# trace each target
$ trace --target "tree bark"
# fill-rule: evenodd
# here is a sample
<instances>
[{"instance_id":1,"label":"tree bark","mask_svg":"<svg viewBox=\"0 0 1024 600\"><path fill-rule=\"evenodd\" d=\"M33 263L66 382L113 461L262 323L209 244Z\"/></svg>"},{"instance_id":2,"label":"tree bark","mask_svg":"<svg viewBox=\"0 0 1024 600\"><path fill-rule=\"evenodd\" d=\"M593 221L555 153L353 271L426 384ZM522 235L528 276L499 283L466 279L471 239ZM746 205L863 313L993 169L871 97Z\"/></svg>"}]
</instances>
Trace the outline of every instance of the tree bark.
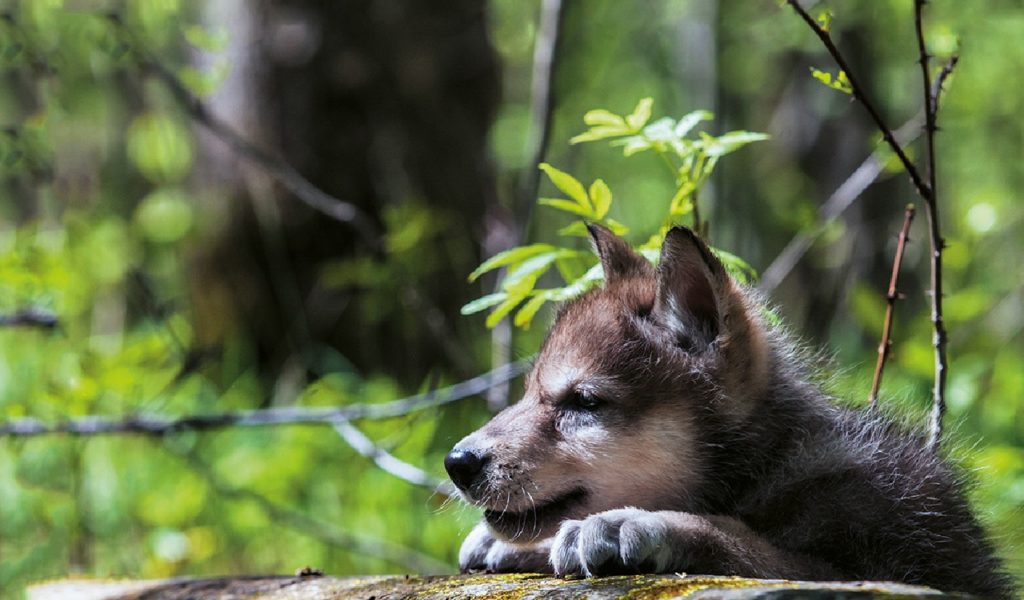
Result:
<instances>
[{"instance_id":1,"label":"tree bark","mask_svg":"<svg viewBox=\"0 0 1024 600\"><path fill-rule=\"evenodd\" d=\"M928 588L891 583L869 582L801 582L723 577L675 575L648 575L607 577L591 579L565 579L533 574L502 575L329 577L318 576L274 577L231 577L208 579L181 579L147 582L121 582L113 583L80 581L56 582L33 587L28 592L28 600L47 600L61 598L76 598L132 600L234 600L256 597L269 600L333 599L390 600L407 599L450 600L500 598L587 598L591 600L624 598L639 599L737 600L779 598L824 599L968 598L962 595L949 595Z\"/></svg>"}]
</instances>

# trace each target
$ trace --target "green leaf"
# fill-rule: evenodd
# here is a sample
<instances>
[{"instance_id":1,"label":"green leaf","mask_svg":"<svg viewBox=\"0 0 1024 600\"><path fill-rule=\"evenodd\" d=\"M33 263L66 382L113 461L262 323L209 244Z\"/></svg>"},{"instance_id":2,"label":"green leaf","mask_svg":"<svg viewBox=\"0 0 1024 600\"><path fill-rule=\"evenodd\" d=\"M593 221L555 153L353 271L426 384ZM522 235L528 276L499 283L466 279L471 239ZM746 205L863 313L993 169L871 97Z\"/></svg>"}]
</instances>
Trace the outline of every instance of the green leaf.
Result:
<instances>
[{"instance_id":1,"label":"green leaf","mask_svg":"<svg viewBox=\"0 0 1024 600\"><path fill-rule=\"evenodd\" d=\"M619 236L622 236L629 232L629 228L625 225L613 219L606 219L604 223L612 232Z\"/></svg>"},{"instance_id":2,"label":"green leaf","mask_svg":"<svg viewBox=\"0 0 1024 600\"><path fill-rule=\"evenodd\" d=\"M502 281L501 288L512 294L529 292L537 278L545 272L559 256L566 256L577 251L565 249L557 249L557 250L536 255L510 268L506 276Z\"/></svg>"},{"instance_id":3,"label":"green leaf","mask_svg":"<svg viewBox=\"0 0 1024 600\"><path fill-rule=\"evenodd\" d=\"M578 297L597 285L603 280L603 269L599 262L592 267L580 278L575 281L571 284L561 288L555 288L543 291L550 301L566 301Z\"/></svg>"},{"instance_id":4,"label":"green leaf","mask_svg":"<svg viewBox=\"0 0 1024 600\"><path fill-rule=\"evenodd\" d=\"M624 125L622 126L598 126L594 127L589 130L570 139L570 144L574 144L601 140L613 137L619 137L633 133L629 128Z\"/></svg>"},{"instance_id":5,"label":"green leaf","mask_svg":"<svg viewBox=\"0 0 1024 600\"><path fill-rule=\"evenodd\" d=\"M817 22L823 31L829 32L833 18L833 13L827 9L819 12L817 18Z\"/></svg>"},{"instance_id":6,"label":"green leaf","mask_svg":"<svg viewBox=\"0 0 1024 600\"><path fill-rule=\"evenodd\" d=\"M736 279L743 283L748 284L757 280L759 273L745 261L739 257L726 251L716 248L711 248L712 252L716 255L723 264L728 272Z\"/></svg>"},{"instance_id":7,"label":"green leaf","mask_svg":"<svg viewBox=\"0 0 1024 600\"><path fill-rule=\"evenodd\" d=\"M561 171L547 163L542 163L538 166L549 178L556 187L583 207L592 210L588 196L584 187L579 181L567 173Z\"/></svg>"},{"instance_id":8,"label":"green leaf","mask_svg":"<svg viewBox=\"0 0 1024 600\"><path fill-rule=\"evenodd\" d=\"M558 230L558 235L588 238L590 235L585 222L576 220L569 225Z\"/></svg>"},{"instance_id":9,"label":"green leaf","mask_svg":"<svg viewBox=\"0 0 1024 600\"><path fill-rule=\"evenodd\" d=\"M590 187L589 193L594 209L594 217L601 220L607 213L612 203L612 192L602 179L596 179Z\"/></svg>"},{"instance_id":10,"label":"green leaf","mask_svg":"<svg viewBox=\"0 0 1024 600\"><path fill-rule=\"evenodd\" d=\"M603 109L596 109L587 112L583 118L584 123L590 126L605 126L616 127L624 129L626 125L625 119L621 116L615 114Z\"/></svg>"},{"instance_id":11,"label":"green leaf","mask_svg":"<svg viewBox=\"0 0 1024 600\"><path fill-rule=\"evenodd\" d=\"M554 208L590 219L596 218L592 210L588 208L583 207L576 203L568 200L548 198L542 198L538 200L538 204L549 206Z\"/></svg>"},{"instance_id":12,"label":"green leaf","mask_svg":"<svg viewBox=\"0 0 1024 600\"><path fill-rule=\"evenodd\" d=\"M586 272L594 263L594 256L588 253L570 257L561 257L555 261L556 267L563 280L568 284L573 282L583 276Z\"/></svg>"},{"instance_id":13,"label":"green leaf","mask_svg":"<svg viewBox=\"0 0 1024 600\"><path fill-rule=\"evenodd\" d=\"M532 256L546 252L552 251L556 248L549 244L538 243L530 245L517 247L498 253L483 263L469 275L468 279L470 282L474 281L483 274L492 270L511 264L523 261Z\"/></svg>"},{"instance_id":14,"label":"green leaf","mask_svg":"<svg viewBox=\"0 0 1024 600\"><path fill-rule=\"evenodd\" d=\"M623 154L628 157L640 152L647 150L653 147L653 145L650 140L643 136L634 136L620 140L616 140L613 144L623 146Z\"/></svg>"},{"instance_id":15,"label":"green leaf","mask_svg":"<svg viewBox=\"0 0 1024 600\"><path fill-rule=\"evenodd\" d=\"M689 113L681 118L675 126L674 135L678 138L683 138L701 122L713 119L714 115L710 111L704 110L697 110Z\"/></svg>"},{"instance_id":16,"label":"green leaf","mask_svg":"<svg viewBox=\"0 0 1024 600\"><path fill-rule=\"evenodd\" d=\"M674 120L668 117L664 117L645 127L642 134L651 141L669 143L675 139L674 129L676 124Z\"/></svg>"},{"instance_id":17,"label":"green leaf","mask_svg":"<svg viewBox=\"0 0 1024 600\"><path fill-rule=\"evenodd\" d=\"M500 304L488 316L485 322L486 327L490 328L494 327L519 304L520 304L526 295L517 295L508 298Z\"/></svg>"},{"instance_id":18,"label":"green leaf","mask_svg":"<svg viewBox=\"0 0 1024 600\"><path fill-rule=\"evenodd\" d=\"M509 295L504 292L489 294L469 302L460 308L461 315L471 315L491 307L505 300Z\"/></svg>"},{"instance_id":19,"label":"green leaf","mask_svg":"<svg viewBox=\"0 0 1024 600\"><path fill-rule=\"evenodd\" d=\"M853 89L845 72L841 70L835 80L830 73L811 67L810 69L813 77L821 82L829 88L848 94L852 94Z\"/></svg>"},{"instance_id":20,"label":"green leaf","mask_svg":"<svg viewBox=\"0 0 1024 600\"><path fill-rule=\"evenodd\" d=\"M693 207L691 196L695 188L694 184L690 181L685 181L678 189L670 202L669 213L669 217L673 222L679 217L685 216L691 212Z\"/></svg>"},{"instance_id":21,"label":"green leaf","mask_svg":"<svg viewBox=\"0 0 1024 600\"><path fill-rule=\"evenodd\" d=\"M640 100L632 113L626 117L626 121L629 127L635 132L639 132L650 119L653 102L653 98L647 97Z\"/></svg>"},{"instance_id":22,"label":"green leaf","mask_svg":"<svg viewBox=\"0 0 1024 600\"><path fill-rule=\"evenodd\" d=\"M516 326L524 329L528 328L533 318L539 310L548 300L545 293L538 293L525 304L516 314L514 320Z\"/></svg>"},{"instance_id":23,"label":"green leaf","mask_svg":"<svg viewBox=\"0 0 1024 600\"><path fill-rule=\"evenodd\" d=\"M702 137L702 146L706 154L710 157L719 157L733 152L750 143L769 139L768 134L744 131L732 131L716 138L705 134Z\"/></svg>"}]
</instances>

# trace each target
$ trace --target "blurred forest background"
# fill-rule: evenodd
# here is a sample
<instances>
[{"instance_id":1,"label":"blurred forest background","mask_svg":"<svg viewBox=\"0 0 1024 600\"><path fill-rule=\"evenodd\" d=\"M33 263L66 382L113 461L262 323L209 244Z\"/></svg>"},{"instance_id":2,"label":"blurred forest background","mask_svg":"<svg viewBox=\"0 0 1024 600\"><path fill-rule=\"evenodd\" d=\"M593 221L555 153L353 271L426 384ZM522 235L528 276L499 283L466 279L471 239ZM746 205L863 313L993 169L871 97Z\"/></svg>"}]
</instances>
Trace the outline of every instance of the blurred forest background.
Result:
<instances>
[{"instance_id":1,"label":"blurred forest background","mask_svg":"<svg viewBox=\"0 0 1024 600\"><path fill-rule=\"evenodd\" d=\"M616 193L612 216L647 232L656 227L674 190L654 155L623 160L619 151L600 144L569 146L590 108L627 114L641 97L653 97L657 116L712 110L709 132L744 129L772 135L722 160L703 199L714 244L749 261L788 327L836 357L828 372L834 393L854 404L865 403L882 323L889 272L904 206L917 197L860 106L811 77L810 66L835 71L820 43L792 11L773 1L660 0L564 2L542 1L260 0L25 0L0 4L0 422L30 417L49 424L73 417L185 416L251 410L377 404L449 386L533 353L539 345L550 306L527 331L458 314L463 303L492 291L495 278L465 279L484 257L525 241L550 241L570 219L534 204L535 196L557 193L536 171L538 157L587 181L602 177ZM519 380L458 401L389 418L314 424L96 436L0 436L0 597L18 597L27 582L73 574L128 577L291 572L307 564L334 574L453 571L459 544L478 514L444 499L442 457L453 444L517 395ZM979 481L973 496L1014 574L1024 574L1024 213L1017 191L1024 188L1023 4L1018 0L934 0L927 5L928 43L938 57L961 52L939 111L938 157L946 250L946 319L950 334L949 445ZM833 34L894 129L919 114L920 89L911 0L834 0L823 5L834 11ZM925 219L920 209L904 264L892 361L887 369L882 402L924 420L933 381ZM822 206L877 150L878 179L822 225ZM534 50L555 27L549 143L540 157L544 96L544 54ZM807 253L787 267L775 260L796 235L807 240ZM302 189L297 173L344 204ZM417 482L375 466L372 456Z\"/></svg>"}]
</instances>

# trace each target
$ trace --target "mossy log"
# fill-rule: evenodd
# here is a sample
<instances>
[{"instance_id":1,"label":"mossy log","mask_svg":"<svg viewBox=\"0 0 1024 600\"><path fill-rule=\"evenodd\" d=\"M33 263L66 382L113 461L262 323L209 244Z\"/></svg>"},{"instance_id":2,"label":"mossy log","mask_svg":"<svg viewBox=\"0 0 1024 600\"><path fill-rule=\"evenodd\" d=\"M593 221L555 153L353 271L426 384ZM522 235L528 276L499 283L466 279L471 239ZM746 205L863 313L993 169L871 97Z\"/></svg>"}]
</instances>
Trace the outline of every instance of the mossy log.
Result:
<instances>
[{"instance_id":1,"label":"mossy log","mask_svg":"<svg viewBox=\"0 0 1024 600\"><path fill-rule=\"evenodd\" d=\"M805 599L857 599L966 598L921 587L874 582L832 583L744 579L740 578L674 575L660 576L621 576L590 579L564 579L532 574L506 575L329 577L313 575L269 577L265 576L147 581L102 582L85 580L52 582L31 587L28 592L29 600L84 599L95 600L239 600L250 598L265 600L326 600L330 599L383 600L421 599L434 600L572 598L650 600L684 598L692 600Z\"/></svg>"}]
</instances>

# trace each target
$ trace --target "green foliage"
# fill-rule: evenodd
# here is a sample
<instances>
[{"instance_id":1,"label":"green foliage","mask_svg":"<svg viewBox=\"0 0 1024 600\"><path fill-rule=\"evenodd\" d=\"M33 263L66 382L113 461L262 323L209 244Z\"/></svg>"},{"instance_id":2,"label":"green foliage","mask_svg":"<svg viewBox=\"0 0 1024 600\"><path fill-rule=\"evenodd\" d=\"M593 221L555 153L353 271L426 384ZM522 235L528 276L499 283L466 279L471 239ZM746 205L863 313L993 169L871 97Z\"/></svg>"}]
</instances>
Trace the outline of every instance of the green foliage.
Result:
<instances>
[{"instance_id":1,"label":"green foliage","mask_svg":"<svg viewBox=\"0 0 1024 600\"><path fill-rule=\"evenodd\" d=\"M653 262L657 262L661 244L668 229L692 214L694 229L701 230L702 224L696 217L698 197L714 170L720 158L750 143L767 139L768 135L743 131L732 131L716 137L700 131L697 136L691 135L700 123L714 118L709 111L694 111L677 120L666 116L650 124L654 100L644 97L629 115L618 115L603 109L587 111L582 120L591 128L569 140L573 144L607 140L613 146L623 148L623 157L629 157L649 151L658 155L673 176L675 191L668 202L661 224L637 249ZM595 254L574 248L537 243L503 251L488 259L469 275L469 281L474 281L484 274L503 267L507 269L497 291L467 303L462 309L462 314L469 315L493 308L486 321L487 327L493 327L515 310L514 325L527 329L544 303L571 300L600 284L604 276ZM559 229L558 234L565 237L588 237L586 223L600 223L622 237L631 231L626 225L608 216L613 204L613 192L602 179L596 179L588 188L570 174L545 163L539 166L551 183L568 198L540 198L537 203L581 219ZM749 282L756 278L756 272L738 256L714 248L727 268L741 281ZM561 286L537 289L538 282L554 266L563 281Z\"/></svg>"},{"instance_id":2,"label":"green foliage","mask_svg":"<svg viewBox=\"0 0 1024 600\"><path fill-rule=\"evenodd\" d=\"M838 75L833 78L831 73L811 67L810 70L813 77L828 87L835 90L840 91L846 94L852 94L853 89L846 75L845 71L839 71Z\"/></svg>"}]
</instances>

